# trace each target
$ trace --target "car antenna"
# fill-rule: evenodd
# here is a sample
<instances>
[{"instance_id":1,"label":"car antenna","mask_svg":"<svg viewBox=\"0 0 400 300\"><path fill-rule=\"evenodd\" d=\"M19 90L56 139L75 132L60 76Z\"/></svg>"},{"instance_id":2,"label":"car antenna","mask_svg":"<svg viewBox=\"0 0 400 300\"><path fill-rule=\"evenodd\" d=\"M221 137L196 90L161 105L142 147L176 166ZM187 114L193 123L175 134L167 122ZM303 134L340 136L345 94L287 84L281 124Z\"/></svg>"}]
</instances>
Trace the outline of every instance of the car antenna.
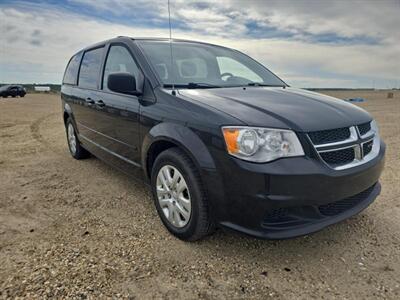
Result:
<instances>
[{"instance_id":1,"label":"car antenna","mask_svg":"<svg viewBox=\"0 0 400 300\"><path fill-rule=\"evenodd\" d=\"M172 83L172 95L176 96L175 86L174 88L173 67L173 58L172 41L172 31L171 22L170 5L170 0L168 0L168 7L169 25L169 38L170 48L171 66L171 79L173 80Z\"/></svg>"}]
</instances>

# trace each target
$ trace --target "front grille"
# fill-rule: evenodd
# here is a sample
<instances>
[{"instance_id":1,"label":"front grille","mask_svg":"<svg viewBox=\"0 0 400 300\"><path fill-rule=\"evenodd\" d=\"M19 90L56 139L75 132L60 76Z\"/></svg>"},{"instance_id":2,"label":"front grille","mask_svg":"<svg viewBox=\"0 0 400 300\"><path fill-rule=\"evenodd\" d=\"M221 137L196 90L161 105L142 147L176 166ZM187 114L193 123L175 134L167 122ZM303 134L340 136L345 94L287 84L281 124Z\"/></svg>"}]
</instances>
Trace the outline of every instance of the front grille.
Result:
<instances>
[{"instance_id":1,"label":"front grille","mask_svg":"<svg viewBox=\"0 0 400 300\"><path fill-rule=\"evenodd\" d=\"M371 122L367 122L369 123L364 123L357 126L359 131L360 135L364 135L370 131L371 129Z\"/></svg>"},{"instance_id":2,"label":"front grille","mask_svg":"<svg viewBox=\"0 0 400 300\"><path fill-rule=\"evenodd\" d=\"M375 133L372 129L371 122L368 122L354 126L329 130L316 131L307 133L309 140L320 157L327 165L336 170L341 170L360 165L374 158L378 153L378 151L372 153L373 145L373 140L375 137Z\"/></svg>"},{"instance_id":3,"label":"front grille","mask_svg":"<svg viewBox=\"0 0 400 300\"><path fill-rule=\"evenodd\" d=\"M339 129L325 130L321 131L309 132L308 135L313 143L314 145L318 145L323 144L332 143L345 140L349 138L350 136L350 129L348 128L337 128Z\"/></svg>"},{"instance_id":4,"label":"front grille","mask_svg":"<svg viewBox=\"0 0 400 300\"><path fill-rule=\"evenodd\" d=\"M339 165L343 165L351 162L354 160L355 156L354 148L350 147L352 148L349 148L338 150L326 152L321 152L320 155L325 162L330 165L334 167Z\"/></svg>"},{"instance_id":5,"label":"front grille","mask_svg":"<svg viewBox=\"0 0 400 300\"><path fill-rule=\"evenodd\" d=\"M373 140L372 140L370 141L369 141L363 144L363 154L364 156L368 155L371 151L373 146Z\"/></svg>"},{"instance_id":6,"label":"front grille","mask_svg":"<svg viewBox=\"0 0 400 300\"><path fill-rule=\"evenodd\" d=\"M319 206L318 209L321 214L325 216L334 216L344 212L345 211L355 206L367 198L371 193L375 186L374 184L373 186L372 186L366 190L360 193L345 199L335 202Z\"/></svg>"}]
</instances>

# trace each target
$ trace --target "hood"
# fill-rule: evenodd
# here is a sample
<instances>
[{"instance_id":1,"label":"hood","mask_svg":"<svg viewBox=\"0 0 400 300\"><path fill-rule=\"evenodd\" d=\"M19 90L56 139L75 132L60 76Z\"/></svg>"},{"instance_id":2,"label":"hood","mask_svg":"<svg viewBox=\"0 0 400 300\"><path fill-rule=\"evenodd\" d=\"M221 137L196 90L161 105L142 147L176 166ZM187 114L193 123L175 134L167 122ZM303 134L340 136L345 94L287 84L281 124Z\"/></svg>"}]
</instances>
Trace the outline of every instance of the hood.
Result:
<instances>
[{"instance_id":1,"label":"hood","mask_svg":"<svg viewBox=\"0 0 400 300\"><path fill-rule=\"evenodd\" d=\"M185 89L179 90L179 94L205 104L228 114L251 126L282 128L290 129L307 132L351 126L367 122L372 120L371 116L364 110L354 105L332 97L300 89L292 88L288 87L284 89L276 87L238 87L236 88L196 89Z\"/></svg>"}]
</instances>

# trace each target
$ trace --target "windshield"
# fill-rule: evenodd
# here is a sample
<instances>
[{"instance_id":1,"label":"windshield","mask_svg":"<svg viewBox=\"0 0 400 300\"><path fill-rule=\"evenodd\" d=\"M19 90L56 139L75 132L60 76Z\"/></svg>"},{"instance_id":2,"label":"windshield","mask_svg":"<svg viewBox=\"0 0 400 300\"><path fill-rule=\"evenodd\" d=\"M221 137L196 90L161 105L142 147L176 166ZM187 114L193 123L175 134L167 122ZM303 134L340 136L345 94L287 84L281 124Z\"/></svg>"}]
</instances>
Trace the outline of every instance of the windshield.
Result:
<instances>
[{"instance_id":1,"label":"windshield","mask_svg":"<svg viewBox=\"0 0 400 300\"><path fill-rule=\"evenodd\" d=\"M173 64L171 69L171 51L169 41L137 41L145 55L165 87L169 87L173 85L179 87L198 88L200 87L205 88L228 87L248 85L285 86L287 85L275 75L260 64L242 53L222 47L204 44L187 42L172 42Z\"/></svg>"}]
</instances>

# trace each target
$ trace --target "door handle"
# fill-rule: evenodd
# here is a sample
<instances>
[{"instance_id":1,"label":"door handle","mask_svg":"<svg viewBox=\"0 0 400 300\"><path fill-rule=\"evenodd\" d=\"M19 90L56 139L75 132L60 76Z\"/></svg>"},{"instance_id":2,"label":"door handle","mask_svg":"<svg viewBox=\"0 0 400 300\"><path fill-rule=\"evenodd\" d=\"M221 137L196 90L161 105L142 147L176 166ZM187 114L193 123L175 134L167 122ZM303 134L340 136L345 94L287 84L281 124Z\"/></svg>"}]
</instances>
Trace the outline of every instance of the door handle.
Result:
<instances>
[{"instance_id":1,"label":"door handle","mask_svg":"<svg viewBox=\"0 0 400 300\"><path fill-rule=\"evenodd\" d=\"M96 100L96 105L100 107L104 107L106 105L102 100L98 100L97 102Z\"/></svg>"},{"instance_id":2,"label":"door handle","mask_svg":"<svg viewBox=\"0 0 400 300\"><path fill-rule=\"evenodd\" d=\"M87 104L92 105L96 102L95 101L89 97L87 98L85 99L87 100L85 100Z\"/></svg>"}]
</instances>

